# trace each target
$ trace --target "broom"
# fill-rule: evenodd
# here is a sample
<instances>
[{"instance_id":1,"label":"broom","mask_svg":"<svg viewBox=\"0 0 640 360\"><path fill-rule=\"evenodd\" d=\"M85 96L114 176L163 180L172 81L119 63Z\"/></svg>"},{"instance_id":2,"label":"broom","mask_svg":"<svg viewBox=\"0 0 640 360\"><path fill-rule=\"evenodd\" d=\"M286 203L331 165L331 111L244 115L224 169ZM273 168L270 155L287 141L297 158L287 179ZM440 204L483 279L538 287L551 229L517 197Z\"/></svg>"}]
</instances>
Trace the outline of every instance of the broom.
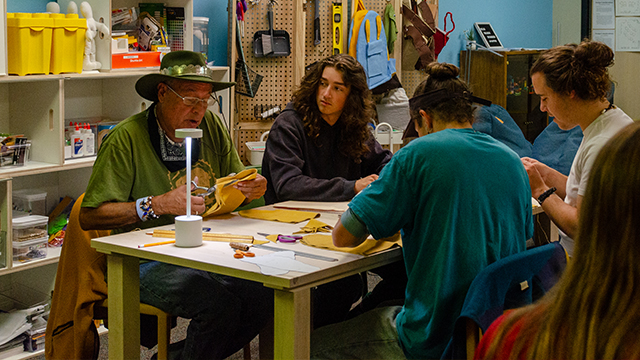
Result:
<instances>
[{"instance_id":1,"label":"broom","mask_svg":"<svg viewBox=\"0 0 640 360\"><path fill-rule=\"evenodd\" d=\"M273 53L273 43L274 39L273 34L273 19L272 2L270 1L268 5L267 18L268 16L269 29L270 35L262 34L261 37L263 53L264 56L267 56Z\"/></svg>"}]
</instances>

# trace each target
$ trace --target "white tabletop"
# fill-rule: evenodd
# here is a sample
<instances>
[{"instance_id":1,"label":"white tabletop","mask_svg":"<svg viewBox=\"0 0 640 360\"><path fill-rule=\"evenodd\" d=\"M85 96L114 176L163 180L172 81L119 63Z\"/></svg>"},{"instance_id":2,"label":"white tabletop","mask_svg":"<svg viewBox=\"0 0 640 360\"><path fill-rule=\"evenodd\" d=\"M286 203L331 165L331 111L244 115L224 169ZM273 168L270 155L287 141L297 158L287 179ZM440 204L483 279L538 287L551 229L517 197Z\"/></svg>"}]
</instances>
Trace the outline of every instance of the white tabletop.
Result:
<instances>
[{"instance_id":1,"label":"white tabletop","mask_svg":"<svg viewBox=\"0 0 640 360\"><path fill-rule=\"evenodd\" d=\"M335 261L326 261L296 256L296 260L319 268L309 273L290 271L281 275L264 275L257 265L233 258L234 251L227 242L204 241L202 246L191 248L181 248L171 244L139 248L138 245L158 242L170 239L156 238L146 234L151 229L92 239L92 246L99 251L108 254L110 348L109 357L113 359L139 358L139 318L136 314L139 302L139 270L138 259L149 259L241 278L259 282L274 289L274 334L273 358L308 358L310 346L310 288L403 259L402 250L397 247L372 255L364 256L337 251L316 248L300 244L267 244L286 250L299 251L339 259ZM203 227L211 227L210 232L240 235L251 235L260 240L266 239L257 233L280 234L293 234L308 222L293 224L244 218L234 213L204 220ZM318 220L334 226L338 219L337 213L322 213ZM273 251L253 247L252 251L258 256L269 254ZM173 224L154 229L173 229Z\"/></svg>"}]
</instances>

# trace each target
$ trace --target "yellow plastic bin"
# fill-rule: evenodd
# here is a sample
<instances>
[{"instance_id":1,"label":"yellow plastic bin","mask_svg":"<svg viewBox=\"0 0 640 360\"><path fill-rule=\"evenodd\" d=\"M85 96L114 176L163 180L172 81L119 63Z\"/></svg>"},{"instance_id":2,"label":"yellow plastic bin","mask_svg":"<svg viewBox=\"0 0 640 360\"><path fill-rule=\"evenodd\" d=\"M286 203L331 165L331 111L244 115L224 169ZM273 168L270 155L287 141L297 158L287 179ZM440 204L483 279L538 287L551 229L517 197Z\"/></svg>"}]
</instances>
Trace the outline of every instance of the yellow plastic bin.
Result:
<instances>
[{"instance_id":1,"label":"yellow plastic bin","mask_svg":"<svg viewBox=\"0 0 640 360\"><path fill-rule=\"evenodd\" d=\"M49 74L51 58L52 33L53 21L48 14L42 13L14 13L12 14L7 14L7 37L8 59L8 73L20 75L33 74Z\"/></svg>"},{"instance_id":2,"label":"yellow plastic bin","mask_svg":"<svg viewBox=\"0 0 640 360\"><path fill-rule=\"evenodd\" d=\"M56 13L50 15L53 20L53 34L50 72L54 74L67 73L82 73L85 40L85 35L87 27L87 21L83 18L79 18L78 14L60 14Z\"/></svg>"}]
</instances>

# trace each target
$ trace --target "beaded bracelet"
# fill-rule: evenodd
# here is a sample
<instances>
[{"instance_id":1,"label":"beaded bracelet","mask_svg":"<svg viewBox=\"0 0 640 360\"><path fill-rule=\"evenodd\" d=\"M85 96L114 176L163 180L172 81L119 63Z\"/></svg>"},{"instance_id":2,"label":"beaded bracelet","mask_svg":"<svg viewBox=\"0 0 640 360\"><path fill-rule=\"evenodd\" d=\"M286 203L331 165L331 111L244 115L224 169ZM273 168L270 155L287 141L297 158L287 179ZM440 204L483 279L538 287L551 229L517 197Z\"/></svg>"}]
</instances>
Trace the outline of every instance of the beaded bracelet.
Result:
<instances>
[{"instance_id":1,"label":"beaded bracelet","mask_svg":"<svg viewBox=\"0 0 640 360\"><path fill-rule=\"evenodd\" d=\"M139 208L142 212L142 216L140 217L142 221L153 220L160 218L158 217L160 216L156 215L152 207L152 200L153 196L147 196L149 197L142 198L137 201L138 202L139 200Z\"/></svg>"}]
</instances>

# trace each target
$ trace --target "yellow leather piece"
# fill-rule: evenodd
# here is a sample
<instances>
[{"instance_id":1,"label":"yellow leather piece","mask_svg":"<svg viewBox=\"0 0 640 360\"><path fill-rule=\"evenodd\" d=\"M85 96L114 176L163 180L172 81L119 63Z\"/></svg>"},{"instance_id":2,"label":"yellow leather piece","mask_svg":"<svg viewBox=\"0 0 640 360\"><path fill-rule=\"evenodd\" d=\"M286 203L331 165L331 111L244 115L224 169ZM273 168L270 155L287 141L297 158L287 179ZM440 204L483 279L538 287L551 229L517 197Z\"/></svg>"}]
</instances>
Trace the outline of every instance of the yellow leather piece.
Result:
<instances>
[{"instance_id":1,"label":"yellow leather piece","mask_svg":"<svg viewBox=\"0 0 640 360\"><path fill-rule=\"evenodd\" d=\"M257 175L257 169L246 169L235 175L217 179L216 182L217 187L215 193L215 197L216 201L214 205L205 212L202 216L203 218L208 216L225 214L233 211L244 202L245 198L244 194L233 186L234 183L255 179Z\"/></svg>"},{"instance_id":2,"label":"yellow leather piece","mask_svg":"<svg viewBox=\"0 0 640 360\"><path fill-rule=\"evenodd\" d=\"M248 210L243 210L238 212L239 215L244 217L263 220L276 221L290 223L297 223L315 218L321 215L319 213L290 210L265 210L252 209Z\"/></svg>"},{"instance_id":3,"label":"yellow leather piece","mask_svg":"<svg viewBox=\"0 0 640 360\"><path fill-rule=\"evenodd\" d=\"M399 234L392 237L380 240L376 240L369 238L365 240L362 244L354 248L342 247L337 247L333 245L332 236L323 234L313 234L304 236L301 242L306 245L314 247L327 249L362 255L370 255L390 248L395 245L403 246Z\"/></svg>"},{"instance_id":4,"label":"yellow leather piece","mask_svg":"<svg viewBox=\"0 0 640 360\"><path fill-rule=\"evenodd\" d=\"M309 233L326 232L331 233L333 226L331 226L323 222L316 219L311 219L306 225L301 228L301 230L294 233L295 234Z\"/></svg>"}]
</instances>

